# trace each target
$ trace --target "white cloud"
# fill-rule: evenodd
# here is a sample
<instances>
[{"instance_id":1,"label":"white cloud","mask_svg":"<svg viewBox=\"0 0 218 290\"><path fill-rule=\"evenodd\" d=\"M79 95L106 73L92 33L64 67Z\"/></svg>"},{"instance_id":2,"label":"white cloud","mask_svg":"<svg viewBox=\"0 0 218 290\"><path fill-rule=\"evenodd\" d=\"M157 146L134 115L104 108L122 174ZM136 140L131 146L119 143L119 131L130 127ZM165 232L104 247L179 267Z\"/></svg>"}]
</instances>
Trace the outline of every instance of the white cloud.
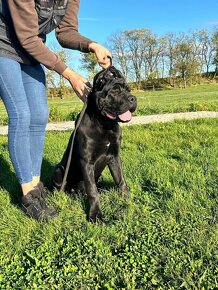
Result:
<instances>
[{"instance_id":1,"label":"white cloud","mask_svg":"<svg viewBox=\"0 0 218 290\"><path fill-rule=\"evenodd\" d=\"M207 25L212 26L218 26L218 20L216 21L209 21L208 20Z\"/></svg>"},{"instance_id":2,"label":"white cloud","mask_svg":"<svg viewBox=\"0 0 218 290\"><path fill-rule=\"evenodd\" d=\"M81 21L93 21L93 22L97 21L101 21L103 19L95 18L86 17L82 17L78 19Z\"/></svg>"}]
</instances>

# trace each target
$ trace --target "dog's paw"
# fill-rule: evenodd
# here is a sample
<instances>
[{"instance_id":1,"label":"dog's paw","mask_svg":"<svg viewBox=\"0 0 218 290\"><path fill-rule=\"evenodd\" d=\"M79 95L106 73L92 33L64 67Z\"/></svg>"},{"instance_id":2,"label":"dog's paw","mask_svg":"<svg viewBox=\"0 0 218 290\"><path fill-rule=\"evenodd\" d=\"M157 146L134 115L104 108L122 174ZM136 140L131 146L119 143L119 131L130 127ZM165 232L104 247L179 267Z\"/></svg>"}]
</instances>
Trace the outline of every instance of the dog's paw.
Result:
<instances>
[{"instance_id":1,"label":"dog's paw","mask_svg":"<svg viewBox=\"0 0 218 290\"><path fill-rule=\"evenodd\" d=\"M119 190L119 191L124 197L129 198L130 198L130 194L129 190L127 186L122 186L124 187L120 187Z\"/></svg>"},{"instance_id":2,"label":"dog's paw","mask_svg":"<svg viewBox=\"0 0 218 290\"><path fill-rule=\"evenodd\" d=\"M88 221L95 223L95 222L99 222L103 223L104 222L104 218L101 210L99 207L93 207L95 208L90 208L90 210L88 216Z\"/></svg>"}]
</instances>

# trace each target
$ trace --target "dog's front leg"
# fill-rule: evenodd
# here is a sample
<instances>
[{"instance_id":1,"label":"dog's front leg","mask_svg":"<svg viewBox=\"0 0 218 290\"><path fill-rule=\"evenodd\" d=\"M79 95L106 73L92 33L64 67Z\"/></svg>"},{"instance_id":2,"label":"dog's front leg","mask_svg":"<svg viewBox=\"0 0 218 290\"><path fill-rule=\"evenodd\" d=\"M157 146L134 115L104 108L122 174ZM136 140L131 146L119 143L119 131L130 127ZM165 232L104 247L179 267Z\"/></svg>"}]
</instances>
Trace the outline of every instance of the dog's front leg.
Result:
<instances>
[{"instance_id":1,"label":"dog's front leg","mask_svg":"<svg viewBox=\"0 0 218 290\"><path fill-rule=\"evenodd\" d=\"M94 175L94 165L89 163L84 160L82 161L81 162L82 172L84 180L85 194L86 192L89 202L89 207L90 205L88 216L88 220L95 222L99 219L99 220L103 221L103 216L101 210L99 197Z\"/></svg>"},{"instance_id":2,"label":"dog's front leg","mask_svg":"<svg viewBox=\"0 0 218 290\"><path fill-rule=\"evenodd\" d=\"M129 195L129 191L125 180L124 177L123 173L121 160L119 156L113 156L108 164L109 169L112 176L114 180L114 181L118 187L120 192L125 193L128 197Z\"/></svg>"}]
</instances>

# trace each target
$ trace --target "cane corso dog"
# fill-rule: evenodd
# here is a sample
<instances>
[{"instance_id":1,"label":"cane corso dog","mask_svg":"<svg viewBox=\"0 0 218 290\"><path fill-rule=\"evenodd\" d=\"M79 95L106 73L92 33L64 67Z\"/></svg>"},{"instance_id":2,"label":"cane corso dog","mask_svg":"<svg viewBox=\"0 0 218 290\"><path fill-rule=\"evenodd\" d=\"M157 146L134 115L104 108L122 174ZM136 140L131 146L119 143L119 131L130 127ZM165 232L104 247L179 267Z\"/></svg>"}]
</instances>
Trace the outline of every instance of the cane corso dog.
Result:
<instances>
[{"instance_id":1,"label":"cane corso dog","mask_svg":"<svg viewBox=\"0 0 218 290\"><path fill-rule=\"evenodd\" d=\"M105 167L108 166L114 180L120 191L128 194L128 189L123 174L119 153L121 141L121 128L117 122L127 122L131 120L132 114L135 110L137 104L135 96L131 95L130 90L121 73L113 65L109 68L103 70L94 77L92 90L89 94L87 100L87 107L80 124L76 132L69 171L67 177L67 183L66 188L67 192L78 191L84 192L87 195L89 203L89 209L87 217L89 221L103 220L103 216L101 210L98 192L96 183ZM62 183L71 144L72 134L61 162L55 168L53 176L53 183L55 187L60 188Z\"/></svg>"}]
</instances>

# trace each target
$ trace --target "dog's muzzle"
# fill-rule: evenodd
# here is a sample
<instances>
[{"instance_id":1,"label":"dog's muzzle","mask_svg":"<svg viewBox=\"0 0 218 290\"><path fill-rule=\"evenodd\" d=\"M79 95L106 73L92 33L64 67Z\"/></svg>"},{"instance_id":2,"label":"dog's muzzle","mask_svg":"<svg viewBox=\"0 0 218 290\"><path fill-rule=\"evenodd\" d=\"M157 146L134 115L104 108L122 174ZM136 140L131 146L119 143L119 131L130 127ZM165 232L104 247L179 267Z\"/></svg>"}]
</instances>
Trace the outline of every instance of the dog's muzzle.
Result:
<instances>
[{"instance_id":1,"label":"dog's muzzle","mask_svg":"<svg viewBox=\"0 0 218 290\"><path fill-rule=\"evenodd\" d=\"M105 116L112 120L114 120L120 122L129 122L132 118L132 112L134 112L136 107L136 99L135 97L131 95L132 96L128 97L128 101L130 105L130 109L122 113L119 113L117 114L105 111Z\"/></svg>"}]
</instances>

